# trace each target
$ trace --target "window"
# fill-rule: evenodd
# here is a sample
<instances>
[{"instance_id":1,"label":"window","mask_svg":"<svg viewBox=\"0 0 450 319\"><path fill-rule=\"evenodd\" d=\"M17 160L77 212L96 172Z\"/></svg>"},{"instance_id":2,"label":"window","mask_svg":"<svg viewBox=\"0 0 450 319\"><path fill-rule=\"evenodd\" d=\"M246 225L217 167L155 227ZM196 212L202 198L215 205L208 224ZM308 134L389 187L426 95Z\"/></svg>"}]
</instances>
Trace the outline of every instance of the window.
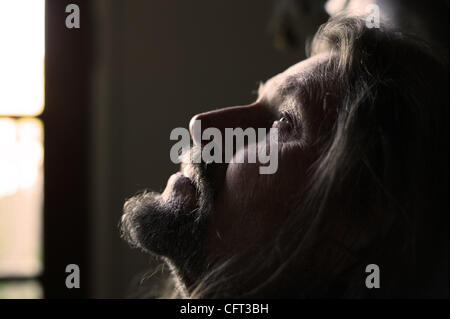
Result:
<instances>
[{"instance_id":1,"label":"window","mask_svg":"<svg viewBox=\"0 0 450 319\"><path fill-rule=\"evenodd\" d=\"M43 164L44 158L43 139L44 129L40 116L44 108L45 0L1 0L0 5L0 36L2 47L0 51L0 298L38 298L43 296L40 281L40 276L43 270L43 238L42 234L43 216Z\"/></svg>"}]
</instances>

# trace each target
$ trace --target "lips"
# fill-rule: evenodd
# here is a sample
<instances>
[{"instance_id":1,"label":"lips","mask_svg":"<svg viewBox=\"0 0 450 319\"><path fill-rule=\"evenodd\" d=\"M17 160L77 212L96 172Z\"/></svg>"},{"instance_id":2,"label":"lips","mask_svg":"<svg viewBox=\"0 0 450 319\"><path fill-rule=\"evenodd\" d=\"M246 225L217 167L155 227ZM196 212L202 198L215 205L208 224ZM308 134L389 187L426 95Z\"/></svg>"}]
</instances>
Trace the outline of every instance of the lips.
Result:
<instances>
[{"instance_id":1,"label":"lips","mask_svg":"<svg viewBox=\"0 0 450 319\"><path fill-rule=\"evenodd\" d=\"M193 210L199 207L198 198L198 192L192 179L180 172L170 175L165 189L161 195L161 198L166 204L175 205L183 208L183 210Z\"/></svg>"}]
</instances>

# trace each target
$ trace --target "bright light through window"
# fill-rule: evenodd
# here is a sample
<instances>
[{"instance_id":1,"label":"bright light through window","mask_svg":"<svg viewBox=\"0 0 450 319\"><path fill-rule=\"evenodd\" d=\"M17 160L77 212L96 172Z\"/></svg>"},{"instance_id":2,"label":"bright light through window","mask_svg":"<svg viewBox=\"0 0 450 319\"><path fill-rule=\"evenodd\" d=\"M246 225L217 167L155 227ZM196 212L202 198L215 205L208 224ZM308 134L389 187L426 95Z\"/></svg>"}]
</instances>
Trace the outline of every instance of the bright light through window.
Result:
<instances>
[{"instance_id":1,"label":"bright light through window","mask_svg":"<svg viewBox=\"0 0 450 319\"><path fill-rule=\"evenodd\" d=\"M43 166L44 157L43 140L43 126L40 118L32 118L42 113L44 106L45 5L45 0L0 0L0 175L0 298L39 298L42 294L42 288L37 277L43 270L42 254L43 246L42 234L43 190L44 181Z\"/></svg>"},{"instance_id":2,"label":"bright light through window","mask_svg":"<svg viewBox=\"0 0 450 319\"><path fill-rule=\"evenodd\" d=\"M0 115L34 116L42 112L44 100L44 64L45 44L44 40L45 32L45 0L0 0L0 39L1 43L0 56Z\"/></svg>"},{"instance_id":3,"label":"bright light through window","mask_svg":"<svg viewBox=\"0 0 450 319\"><path fill-rule=\"evenodd\" d=\"M0 236L0 277L15 276L35 276L41 272L42 264L42 238L41 234L43 191L43 159L42 136L42 125L39 120L33 119L14 120L0 118Z\"/></svg>"}]
</instances>

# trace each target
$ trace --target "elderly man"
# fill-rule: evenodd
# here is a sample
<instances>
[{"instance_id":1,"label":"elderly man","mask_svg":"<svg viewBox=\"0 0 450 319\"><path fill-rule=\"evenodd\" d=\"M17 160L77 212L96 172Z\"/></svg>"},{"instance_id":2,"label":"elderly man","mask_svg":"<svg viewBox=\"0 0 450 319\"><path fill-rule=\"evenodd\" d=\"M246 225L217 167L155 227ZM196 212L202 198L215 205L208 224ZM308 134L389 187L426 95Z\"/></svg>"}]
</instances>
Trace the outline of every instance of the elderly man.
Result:
<instances>
[{"instance_id":1,"label":"elderly man","mask_svg":"<svg viewBox=\"0 0 450 319\"><path fill-rule=\"evenodd\" d=\"M196 115L191 122L191 132L201 123L201 131L212 127L223 133L228 128L277 128L278 168L273 174L260 174L259 163L233 161L219 162L192 161L182 166L182 171L171 176L163 193L144 192L129 199L125 204L121 225L123 236L133 245L161 257L169 264L178 283L177 288L184 297L248 298L357 297L419 297L448 295L448 288L437 285L448 272L445 268L448 261L448 124L447 67L434 58L425 44L387 28L367 28L364 19L339 15L320 28L312 44L310 57L272 78L260 87L258 99L250 105L231 107ZM250 143L234 148L234 156L248 157ZM376 269L378 278L371 286L366 269ZM208 141L197 138L192 154ZM269 143L269 137L256 141L261 145Z\"/></svg>"}]
</instances>

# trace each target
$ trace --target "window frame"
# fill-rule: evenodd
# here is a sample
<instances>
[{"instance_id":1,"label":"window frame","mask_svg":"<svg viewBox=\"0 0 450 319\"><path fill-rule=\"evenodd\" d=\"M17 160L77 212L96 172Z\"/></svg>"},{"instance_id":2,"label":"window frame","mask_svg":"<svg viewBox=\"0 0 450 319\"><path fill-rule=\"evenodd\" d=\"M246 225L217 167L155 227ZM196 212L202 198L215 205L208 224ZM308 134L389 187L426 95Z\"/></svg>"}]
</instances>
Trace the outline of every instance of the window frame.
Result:
<instances>
[{"instance_id":1,"label":"window frame","mask_svg":"<svg viewBox=\"0 0 450 319\"><path fill-rule=\"evenodd\" d=\"M89 112L90 98L89 81L91 70L91 31L91 8L88 0L79 0L75 3L80 7L80 29L69 29L65 26L66 8L73 1L46 0L45 47L45 107L42 115L44 127L44 147L45 153L44 172L44 269L42 278L44 298L87 298L90 290L89 243L90 232L89 221L89 184L88 180ZM68 264L77 264L80 268L80 289L69 289L65 286L66 268Z\"/></svg>"}]
</instances>

